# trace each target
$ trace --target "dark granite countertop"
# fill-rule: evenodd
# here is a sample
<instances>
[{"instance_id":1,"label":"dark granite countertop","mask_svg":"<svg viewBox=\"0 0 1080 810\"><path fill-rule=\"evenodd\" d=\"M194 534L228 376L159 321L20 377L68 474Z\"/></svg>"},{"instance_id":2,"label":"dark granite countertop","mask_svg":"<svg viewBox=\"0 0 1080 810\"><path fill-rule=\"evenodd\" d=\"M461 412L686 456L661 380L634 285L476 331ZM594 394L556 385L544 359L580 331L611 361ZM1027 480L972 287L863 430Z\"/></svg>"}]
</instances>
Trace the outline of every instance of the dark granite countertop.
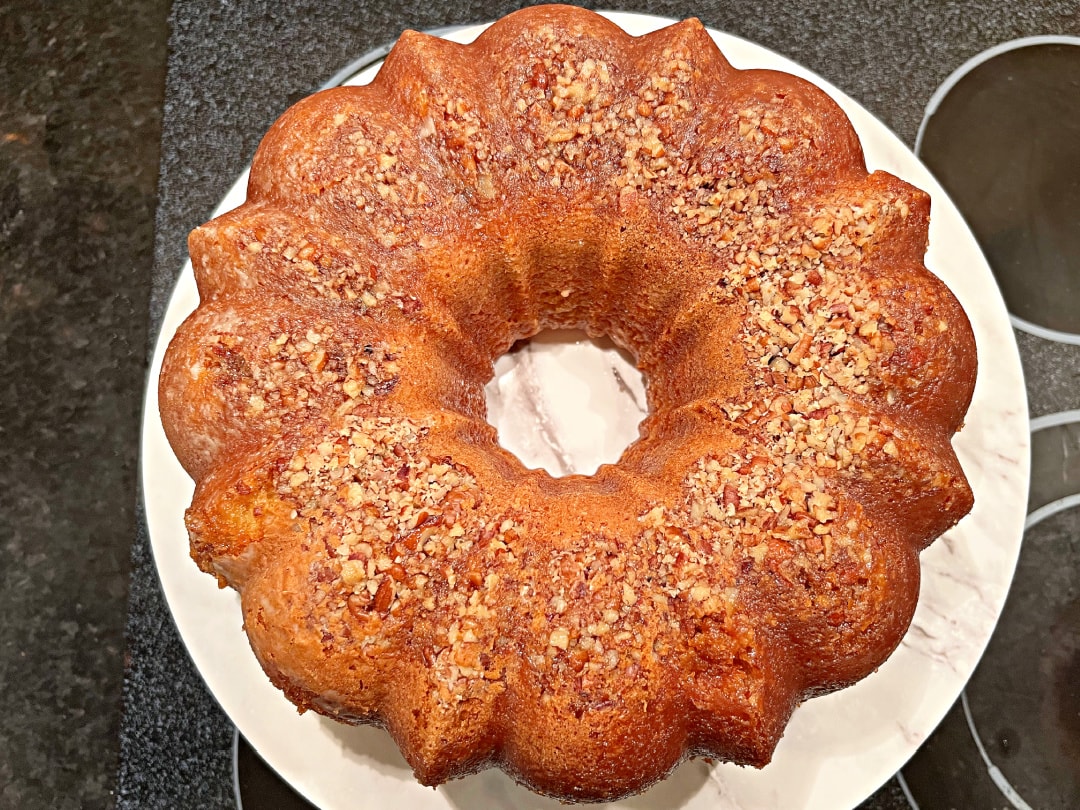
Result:
<instances>
[{"instance_id":1,"label":"dark granite countertop","mask_svg":"<svg viewBox=\"0 0 1080 810\"><path fill-rule=\"evenodd\" d=\"M0 617L0 808L106 807L112 804L117 766L131 545L136 531L136 448L144 375L168 29L166 0L40 3L14 0L0 10Z\"/></svg>"},{"instance_id":2,"label":"dark granite countertop","mask_svg":"<svg viewBox=\"0 0 1080 810\"><path fill-rule=\"evenodd\" d=\"M317 87L344 65L408 27L420 29L494 19L516 4L457 0L435 5L413 2L332 4L306 0L277 7L260 0L119 2L42 4L14 0L0 10L0 613L0 807L233 807L232 730L192 669L163 603L138 513L137 438L148 347L185 254L184 235L207 216L248 161L265 129L288 105ZM1080 807L1080 508L1057 510L1029 530L1006 613L967 694L902 773L866 804L866 808ZM756 4L657 1L620 4L620 8L674 17L697 16L708 25L755 40L810 67L853 96L912 145L930 94L964 61L1003 41L1039 34L1080 36L1080 15L1074 2L889 3L773 1ZM1070 413L1080 408L1080 342L1071 312L1080 311L1080 254L1068 239L1053 244L1066 258L1054 334L1024 327L1017 331L1033 416L1045 418L1035 437L1032 510L1080 491L1080 431ZM1060 164L1054 208L1039 219L1079 231L1079 165ZM1022 274L1004 284L1011 311L1022 310L1023 287L1038 283L1038 269L985 242L996 272ZM250 806L287 807L258 763L242 749ZM962 162L945 150L923 155L959 201L966 191ZM1064 139L1080 103L1075 84L1047 102L1056 115L1065 112ZM1018 793L1003 792L989 762ZM1030 126L1042 126L1036 106Z\"/></svg>"}]
</instances>

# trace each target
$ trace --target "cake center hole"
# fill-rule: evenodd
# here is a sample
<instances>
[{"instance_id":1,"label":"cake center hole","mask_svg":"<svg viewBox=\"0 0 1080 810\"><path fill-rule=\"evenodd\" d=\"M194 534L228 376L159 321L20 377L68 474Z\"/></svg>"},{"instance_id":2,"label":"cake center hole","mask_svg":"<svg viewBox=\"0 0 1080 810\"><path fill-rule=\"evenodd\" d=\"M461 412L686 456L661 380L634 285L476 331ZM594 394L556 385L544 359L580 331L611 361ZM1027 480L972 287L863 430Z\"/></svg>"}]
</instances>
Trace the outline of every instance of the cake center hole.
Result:
<instances>
[{"instance_id":1,"label":"cake center hole","mask_svg":"<svg viewBox=\"0 0 1080 810\"><path fill-rule=\"evenodd\" d=\"M607 338L592 339L579 330L546 331L516 345L495 362L495 375L485 389L489 421L498 431L500 444L519 458L527 467L544 469L554 476L594 473L601 464L616 462L626 448L638 438L638 425L648 413L644 379L630 355Z\"/></svg>"}]
</instances>

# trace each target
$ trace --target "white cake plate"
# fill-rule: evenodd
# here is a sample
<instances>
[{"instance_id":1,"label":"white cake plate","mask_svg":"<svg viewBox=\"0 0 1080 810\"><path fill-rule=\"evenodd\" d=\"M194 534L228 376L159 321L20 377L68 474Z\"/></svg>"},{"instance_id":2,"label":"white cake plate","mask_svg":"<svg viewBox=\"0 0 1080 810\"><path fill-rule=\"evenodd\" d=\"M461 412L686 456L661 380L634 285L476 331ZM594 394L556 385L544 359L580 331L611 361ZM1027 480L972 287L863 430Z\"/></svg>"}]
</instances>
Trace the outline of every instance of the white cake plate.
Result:
<instances>
[{"instance_id":1,"label":"white cake plate","mask_svg":"<svg viewBox=\"0 0 1080 810\"><path fill-rule=\"evenodd\" d=\"M611 807L701 810L848 810L869 796L906 762L952 706L976 666L1000 615L1019 553L1027 498L1029 447L1026 401L1019 356L1006 310L990 269L960 214L930 173L893 133L848 96L796 63L750 42L719 32L709 32L736 68L774 68L806 78L826 90L848 114L861 138L869 168L887 170L931 193L933 210L927 266L948 284L966 309L975 332L980 362L978 382L965 427L954 442L975 494L975 511L922 555L923 586L913 625L899 649L878 672L848 690L807 702L796 711L771 764L761 771L699 761L688 762L652 790ZM164 592L185 645L212 694L255 749L297 791L320 808L348 810L360 806L427 808L553 808L562 806L520 788L500 772L492 770L434 789L419 786L388 735L378 729L345 727L311 713L303 716L270 684L253 656L242 629L238 596L198 570L189 557L183 515L194 488L172 453L159 422L156 386L165 347L182 320L198 305L190 262L184 268L168 307L150 370L142 432L142 480L152 548ZM591 347L555 340L535 342L531 349L502 360L490 390L493 420L507 446L518 451L525 462L560 474L566 466L586 472L616 454L640 418L611 368L633 389L635 371L612 348L601 356ZM674 21L640 14L608 13L608 17L632 35L642 35ZM227 193L215 216L244 202L247 173ZM545 420L561 438L559 453L537 438L537 420ZM529 378L534 408L506 407L522 390L517 378ZM580 403L588 399L600 422L559 417L561 412L580 414ZM448 31L448 39L470 43L486 25ZM376 64L346 82L361 85L375 76ZM611 434L615 448L596 445L597 432ZM565 384L576 371L579 383Z\"/></svg>"}]
</instances>

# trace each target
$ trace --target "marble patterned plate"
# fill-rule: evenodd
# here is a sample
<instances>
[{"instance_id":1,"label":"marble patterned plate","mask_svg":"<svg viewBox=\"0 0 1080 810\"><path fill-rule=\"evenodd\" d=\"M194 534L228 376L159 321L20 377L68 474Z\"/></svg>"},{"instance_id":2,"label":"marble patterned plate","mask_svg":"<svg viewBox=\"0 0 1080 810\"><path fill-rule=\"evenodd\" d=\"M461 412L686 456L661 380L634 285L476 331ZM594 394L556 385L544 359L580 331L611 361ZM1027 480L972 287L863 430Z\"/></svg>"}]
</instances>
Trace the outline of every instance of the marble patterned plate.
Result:
<instances>
[{"instance_id":1,"label":"marble patterned plate","mask_svg":"<svg viewBox=\"0 0 1080 810\"><path fill-rule=\"evenodd\" d=\"M744 40L712 30L711 34L735 67L773 68L799 75L821 86L844 108L861 137L870 169L885 169L930 192L934 202L927 265L953 289L972 320L981 361L978 382L965 427L954 442L976 495L975 511L922 555L923 589L913 625L897 652L874 674L850 689L806 702L795 713L771 765L761 771L699 761L687 762L651 791L613 806L628 808L693 808L761 810L798 807L816 810L851 808L867 797L902 766L952 706L975 667L1001 612L1018 556L1026 505L1029 465L1027 410L1019 356L1002 298L972 234L942 188L896 136L848 96L790 60ZM166 313L150 371L142 434L142 471L146 512L154 556L165 594L182 637L207 686L253 747L303 796L322 808L354 807L358 795L393 806L416 807L546 808L560 806L523 790L496 769L431 790L418 785L388 735L378 729L345 727L311 713L301 716L268 681L250 651L242 630L238 596L198 570L189 558L183 515L194 487L171 453L158 417L156 383L166 343L198 300L190 263L184 269ZM600 459L589 457L598 426L579 421L577 435L556 416L567 396L588 397L600 412L631 399L620 387L632 388L634 372L611 348L604 357L562 339L537 343L501 361L493 388L521 394L521 378L544 393L537 405L564 438L557 452L529 440L537 433L537 412L516 421L499 415L523 414L521 407L500 408L491 386L493 416L505 444L519 451L528 463L547 464L556 474L564 464L587 472ZM613 13L606 15L636 36L672 22L639 14ZM234 185L215 213L232 209L245 198L246 174ZM469 43L484 27L476 26L448 32L447 37ZM572 374L576 365L578 384L556 384L548 374ZM620 418L631 434L640 415L631 409ZM377 65L349 80L349 84L370 81Z\"/></svg>"}]
</instances>

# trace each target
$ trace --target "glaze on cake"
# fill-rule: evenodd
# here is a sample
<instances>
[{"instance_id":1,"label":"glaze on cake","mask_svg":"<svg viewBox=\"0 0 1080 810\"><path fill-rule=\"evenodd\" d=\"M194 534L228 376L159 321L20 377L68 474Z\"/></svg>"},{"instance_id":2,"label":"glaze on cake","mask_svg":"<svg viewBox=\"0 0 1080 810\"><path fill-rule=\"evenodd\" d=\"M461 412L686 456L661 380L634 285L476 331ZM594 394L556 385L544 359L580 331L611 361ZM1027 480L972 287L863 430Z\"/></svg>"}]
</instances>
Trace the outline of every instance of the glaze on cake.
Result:
<instances>
[{"instance_id":1,"label":"glaze on cake","mask_svg":"<svg viewBox=\"0 0 1080 810\"><path fill-rule=\"evenodd\" d=\"M950 443L970 401L977 365L968 319L946 287L923 266L930 208L927 195L885 172L867 174L856 135L840 109L821 90L783 73L733 70L695 19L634 39L597 14L549 5L510 14L468 47L406 31L371 86L324 91L295 105L271 128L253 163L247 203L193 232L189 246L202 301L170 345L159 385L163 423L178 457L198 483L187 520L195 562L239 591L251 646L270 678L301 709L388 728L422 783L433 784L495 765L534 790L569 800L608 800L643 790L689 755L766 765L797 702L859 681L883 662L907 630L919 591L918 552L968 512L973 499ZM648 380L650 414L621 460L588 476L549 477L503 451L485 417L484 387L495 360L516 341L552 328L579 328L610 336L633 355Z\"/></svg>"}]
</instances>

